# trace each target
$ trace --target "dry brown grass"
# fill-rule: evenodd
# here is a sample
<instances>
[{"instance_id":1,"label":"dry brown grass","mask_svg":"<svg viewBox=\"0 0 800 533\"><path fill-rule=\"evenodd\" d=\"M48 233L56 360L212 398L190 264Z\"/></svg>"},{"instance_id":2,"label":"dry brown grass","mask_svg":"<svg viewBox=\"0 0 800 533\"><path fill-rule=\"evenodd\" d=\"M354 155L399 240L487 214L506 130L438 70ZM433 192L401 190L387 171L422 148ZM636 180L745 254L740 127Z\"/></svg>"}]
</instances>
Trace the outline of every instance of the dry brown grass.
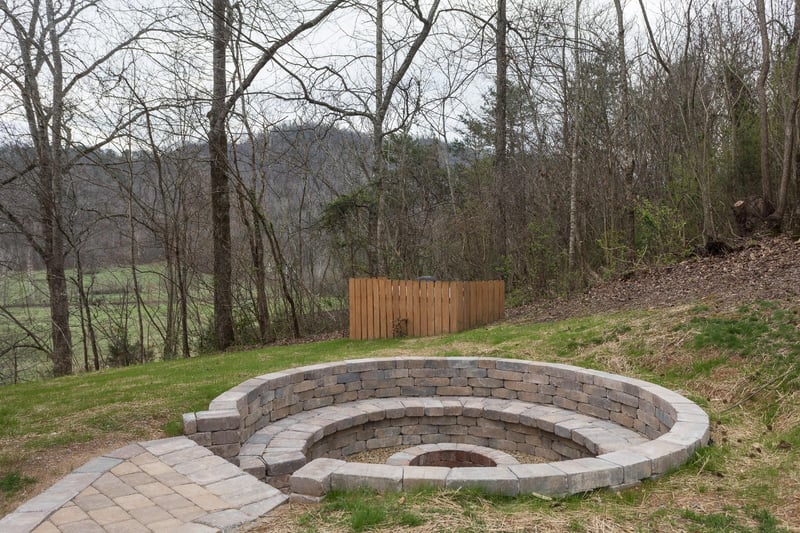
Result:
<instances>
[{"instance_id":1,"label":"dry brown grass","mask_svg":"<svg viewBox=\"0 0 800 533\"><path fill-rule=\"evenodd\" d=\"M693 333L675 326L686 322L693 306L683 306L662 311L612 319L605 327L628 326L623 333L602 343L580 346L558 361L579 364L588 360L609 371L636 377L670 376L679 391L701 400L714 421L712 429L712 448L693 458L692 464L658 479L619 493L604 490L581 498L543 503L521 498L518 502L490 499L466 509L462 500L448 492L437 493L411 505L409 509L425 518L422 526L405 527L394 524L374 528L369 531L430 533L459 531L468 532L632 532L645 531L670 532L741 531L776 531L763 519L773 517L781 531L800 531L800 462L794 444L782 442L783 436L800 427L800 391L782 396L778 390L752 378L759 361L730 356L706 375L698 375L684 381L679 379L682 369L689 369L699 361L713 361L722 355L712 348L697 352L685 346ZM307 506L286 505L255 528L260 532L350 532L342 511L327 512L324 504ZM501 353L508 348L502 344L459 343L449 344L446 349L474 355ZM542 359L542 345L515 348L518 356ZM434 347L414 353L434 355L438 350ZM777 406L769 419L764 415L768 405ZM634 355L627 355L630 345L640 348Z\"/></svg>"}]
</instances>

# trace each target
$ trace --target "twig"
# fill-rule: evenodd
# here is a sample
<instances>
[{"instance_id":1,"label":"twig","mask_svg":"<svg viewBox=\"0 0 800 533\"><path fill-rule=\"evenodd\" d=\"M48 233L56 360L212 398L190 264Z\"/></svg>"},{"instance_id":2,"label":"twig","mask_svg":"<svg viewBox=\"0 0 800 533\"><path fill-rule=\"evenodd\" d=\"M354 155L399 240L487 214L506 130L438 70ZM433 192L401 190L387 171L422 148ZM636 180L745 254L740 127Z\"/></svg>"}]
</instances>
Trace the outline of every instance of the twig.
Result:
<instances>
[{"instance_id":1,"label":"twig","mask_svg":"<svg viewBox=\"0 0 800 533\"><path fill-rule=\"evenodd\" d=\"M745 397L723 410L720 414L724 414L738 407L772 385L784 379L795 369L792 365L787 371L760 386Z\"/></svg>"}]
</instances>

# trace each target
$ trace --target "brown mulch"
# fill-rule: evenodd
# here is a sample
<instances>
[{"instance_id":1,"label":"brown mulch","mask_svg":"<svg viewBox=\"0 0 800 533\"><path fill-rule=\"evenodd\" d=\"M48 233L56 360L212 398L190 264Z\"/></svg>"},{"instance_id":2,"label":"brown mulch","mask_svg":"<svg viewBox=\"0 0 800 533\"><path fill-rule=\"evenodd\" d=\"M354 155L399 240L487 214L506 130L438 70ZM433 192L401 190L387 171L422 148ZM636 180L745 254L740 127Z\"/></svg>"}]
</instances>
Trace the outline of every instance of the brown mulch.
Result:
<instances>
[{"instance_id":1,"label":"brown mulch","mask_svg":"<svg viewBox=\"0 0 800 533\"><path fill-rule=\"evenodd\" d=\"M507 317L514 322L544 322L612 311L669 307L704 300L716 303L733 305L761 300L797 301L800 297L800 242L782 236L766 238L743 245L724 255L692 258L673 265L638 269L621 278L599 284L582 294L542 301L507 311Z\"/></svg>"}]
</instances>

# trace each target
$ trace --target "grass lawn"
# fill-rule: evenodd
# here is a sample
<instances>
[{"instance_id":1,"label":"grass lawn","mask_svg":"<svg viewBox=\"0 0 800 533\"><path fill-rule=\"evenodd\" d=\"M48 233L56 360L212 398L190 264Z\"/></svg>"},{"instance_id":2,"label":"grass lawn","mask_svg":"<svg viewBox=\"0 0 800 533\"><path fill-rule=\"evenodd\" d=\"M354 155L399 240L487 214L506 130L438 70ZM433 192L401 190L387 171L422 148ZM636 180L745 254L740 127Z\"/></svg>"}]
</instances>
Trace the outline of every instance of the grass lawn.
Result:
<instances>
[{"instance_id":1,"label":"grass lawn","mask_svg":"<svg viewBox=\"0 0 800 533\"><path fill-rule=\"evenodd\" d=\"M785 531L800 526L800 399L798 378L800 350L800 305L780 302L757 303L736 309L718 308L711 301L695 306L600 315L552 323L532 324L508 322L454 335L433 338L374 341L343 340L279 347L164 362L0 388L0 515L6 512L93 456L134 441L179 434L181 413L205 409L213 397L248 378L276 370L330 360L403 355L508 357L561 362L643 378L682 392L706 408L712 419L712 446L697 453L686 466L659 479L622 492L601 491L556 501L529 497L508 500L469 492L424 492L401 495L333 494L319 506L286 505L264 520L260 531Z\"/></svg>"}]
</instances>

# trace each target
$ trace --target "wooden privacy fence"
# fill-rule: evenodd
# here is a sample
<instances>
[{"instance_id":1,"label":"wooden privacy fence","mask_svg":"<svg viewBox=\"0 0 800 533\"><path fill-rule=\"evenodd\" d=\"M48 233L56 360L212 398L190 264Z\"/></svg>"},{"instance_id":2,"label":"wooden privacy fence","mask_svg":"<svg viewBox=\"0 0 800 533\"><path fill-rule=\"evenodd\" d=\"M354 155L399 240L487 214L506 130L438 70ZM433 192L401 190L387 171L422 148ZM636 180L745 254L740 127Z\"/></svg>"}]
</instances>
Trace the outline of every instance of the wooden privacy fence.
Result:
<instances>
[{"instance_id":1,"label":"wooden privacy fence","mask_svg":"<svg viewBox=\"0 0 800 533\"><path fill-rule=\"evenodd\" d=\"M350 339L366 339L389 338L400 336L429 336L461 331L480 326L504 318L504 281L449 282L437 281L401 281L382 278L349 279Z\"/></svg>"}]
</instances>

